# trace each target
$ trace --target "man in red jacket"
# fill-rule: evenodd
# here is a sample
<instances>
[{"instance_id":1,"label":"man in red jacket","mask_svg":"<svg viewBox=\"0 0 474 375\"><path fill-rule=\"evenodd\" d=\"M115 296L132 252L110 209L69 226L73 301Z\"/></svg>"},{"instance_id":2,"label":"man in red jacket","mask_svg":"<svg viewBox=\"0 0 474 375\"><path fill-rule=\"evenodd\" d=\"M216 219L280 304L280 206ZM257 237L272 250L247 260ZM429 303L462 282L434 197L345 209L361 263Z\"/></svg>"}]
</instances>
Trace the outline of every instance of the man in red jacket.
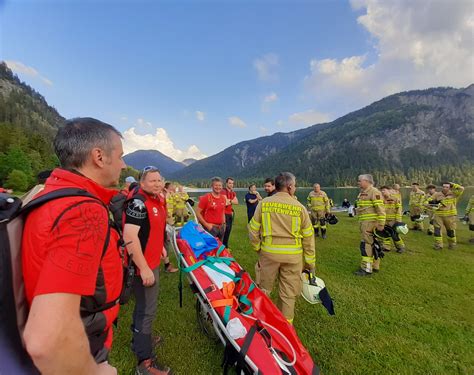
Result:
<instances>
[{"instance_id":1,"label":"man in red jacket","mask_svg":"<svg viewBox=\"0 0 474 375\"><path fill-rule=\"evenodd\" d=\"M118 185L120 173L124 167L121 134L112 126L91 118L79 118L68 121L58 132L54 142L55 151L62 168L55 169L47 180L44 189L36 197L64 188L77 188L86 191L94 197L74 196L55 199L33 210L26 219L22 241L22 261L25 290L30 309L24 333L25 347L42 374L116 374L116 369L107 363L107 358L112 342L112 325L118 316L119 305L101 311L101 307L119 298L122 285L122 261L117 247L119 236L115 230L109 229L109 214L106 206L116 192L106 188ZM89 307L92 302L99 312L91 312Z\"/></svg>"},{"instance_id":2,"label":"man in red jacket","mask_svg":"<svg viewBox=\"0 0 474 375\"><path fill-rule=\"evenodd\" d=\"M135 374L140 375L155 375L168 374L171 370L167 367L161 367L154 360L152 330L152 326L156 315L159 289L159 267L164 245L164 238L167 215L166 202L162 194L164 183L158 169L154 166L144 167L139 176L140 188L135 192L131 192L125 212L124 239L127 244L127 251L133 255L133 260L138 269L133 285L136 304L133 314L132 331L133 331L132 348L137 357L138 363Z\"/></svg>"}]
</instances>

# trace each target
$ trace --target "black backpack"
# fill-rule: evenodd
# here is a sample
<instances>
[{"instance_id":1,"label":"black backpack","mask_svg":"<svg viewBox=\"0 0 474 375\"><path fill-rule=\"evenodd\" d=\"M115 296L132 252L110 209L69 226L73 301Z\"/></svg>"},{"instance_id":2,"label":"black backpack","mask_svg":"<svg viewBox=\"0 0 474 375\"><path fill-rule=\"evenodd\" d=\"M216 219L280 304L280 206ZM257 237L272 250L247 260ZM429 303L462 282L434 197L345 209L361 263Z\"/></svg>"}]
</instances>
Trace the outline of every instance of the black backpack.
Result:
<instances>
[{"instance_id":1,"label":"black backpack","mask_svg":"<svg viewBox=\"0 0 474 375\"><path fill-rule=\"evenodd\" d=\"M33 200L23 207L21 199L0 193L0 360L0 373L17 373L34 374L38 373L26 351L22 339L22 334L28 317L28 306L24 290L24 283L22 275L21 244L24 223L27 215L33 209L53 200L66 197L77 196L87 197L103 203L96 197L84 190L76 188L65 188L51 192ZM134 270L131 260L124 267L124 277L121 295L119 299L99 306L89 303L84 297L81 303L81 310L93 313L103 311L118 303L122 304L127 302L131 292ZM111 226L117 226L110 221L102 255L104 255L109 243ZM5 358L12 359L8 363Z\"/></svg>"}]
</instances>

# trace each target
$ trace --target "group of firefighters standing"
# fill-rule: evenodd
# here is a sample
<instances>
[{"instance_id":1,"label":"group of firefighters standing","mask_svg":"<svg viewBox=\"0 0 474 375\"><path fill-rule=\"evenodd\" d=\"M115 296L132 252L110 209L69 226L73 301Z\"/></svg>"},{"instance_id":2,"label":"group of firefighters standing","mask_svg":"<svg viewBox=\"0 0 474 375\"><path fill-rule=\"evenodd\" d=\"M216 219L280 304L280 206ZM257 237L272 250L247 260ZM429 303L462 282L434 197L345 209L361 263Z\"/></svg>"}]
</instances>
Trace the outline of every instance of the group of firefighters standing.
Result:
<instances>
[{"instance_id":1,"label":"group of firefighters standing","mask_svg":"<svg viewBox=\"0 0 474 375\"><path fill-rule=\"evenodd\" d=\"M256 265L256 281L262 290L268 293L272 290L275 280L279 278L279 292L278 305L288 321L292 322L294 315L294 303L301 290L301 270L306 269L314 273L315 263L315 245L314 236L319 236L323 239L327 238L327 226L328 218L333 217L331 213L331 200L318 183L314 184L305 206L296 199L296 178L292 173L281 173L274 179L267 179L265 186L268 197L259 199L255 212L248 225L250 243L258 253L258 261ZM358 276L369 276L380 270L380 261L384 251L391 251L393 244L397 253L404 253L405 244L400 234L407 234L408 226L402 222L403 206L399 185L375 188L373 177L369 174L363 174L358 177L360 191L356 203L356 214L358 218L361 238L360 246L361 258L360 268L354 274ZM426 193L419 189L419 183L413 183L410 195L410 217L413 224L412 230L422 230L424 218L429 217L430 227L427 234L434 234L435 240L434 248L438 250L442 249L442 228L445 227L448 238L449 249L453 249L457 243L455 233L457 218L456 203L464 188L456 183L444 183L441 191L436 191L436 186L428 185ZM212 180L212 192L201 197L197 213L198 220L212 233L217 235L226 231L214 229L228 223L221 210L219 215L213 215L220 204L228 210L238 201L233 190L233 179L226 179L226 187L222 190L222 181L217 178ZM470 216L470 229L474 231L474 198L472 197L465 213ZM267 181L271 181L272 189L267 190ZM225 245L229 245L227 234Z\"/></svg>"}]
</instances>

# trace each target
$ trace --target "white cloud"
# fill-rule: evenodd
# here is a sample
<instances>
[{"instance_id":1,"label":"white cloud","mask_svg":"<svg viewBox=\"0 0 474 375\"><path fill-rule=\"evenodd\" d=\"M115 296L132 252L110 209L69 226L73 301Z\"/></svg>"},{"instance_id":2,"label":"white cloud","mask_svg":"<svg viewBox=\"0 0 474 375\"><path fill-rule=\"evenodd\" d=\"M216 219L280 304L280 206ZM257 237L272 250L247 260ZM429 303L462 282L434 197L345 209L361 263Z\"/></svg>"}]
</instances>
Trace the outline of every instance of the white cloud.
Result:
<instances>
[{"instance_id":1,"label":"white cloud","mask_svg":"<svg viewBox=\"0 0 474 375\"><path fill-rule=\"evenodd\" d=\"M258 77L261 81L274 82L278 81L279 77L277 71L279 64L279 60L277 55L273 53L269 53L261 57L254 60L253 65L257 72Z\"/></svg>"},{"instance_id":2,"label":"white cloud","mask_svg":"<svg viewBox=\"0 0 474 375\"><path fill-rule=\"evenodd\" d=\"M185 150L181 150L176 147L164 128L157 128L154 134L150 133L144 134L138 134L136 131L136 127L133 127L123 132L123 141L124 153L127 154L139 150L157 150L175 160L180 161L189 158L201 159L207 156L202 153L196 145L191 145Z\"/></svg>"},{"instance_id":3,"label":"white cloud","mask_svg":"<svg viewBox=\"0 0 474 375\"><path fill-rule=\"evenodd\" d=\"M242 128L248 127L247 126L247 125L243 120L238 117L234 116L228 118L229 124L235 127Z\"/></svg>"},{"instance_id":4,"label":"white cloud","mask_svg":"<svg viewBox=\"0 0 474 375\"><path fill-rule=\"evenodd\" d=\"M278 95L274 92L271 93L264 97L262 104L262 112L269 112L270 110L271 103L276 102L278 99Z\"/></svg>"},{"instance_id":5,"label":"white cloud","mask_svg":"<svg viewBox=\"0 0 474 375\"><path fill-rule=\"evenodd\" d=\"M31 77L37 78L42 81L45 85L51 86L53 85L52 81L40 74L37 70L32 67L26 65L21 62L17 61L6 60L5 62L9 68L13 71L17 73L21 73L27 75Z\"/></svg>"},{"instance_id":6,"label":"white cloud","mask_svg":"<svg viewBox=\"0 0 474 375\"><path fill-rule=\"evenodd\" d=\"M376 55L374 63L366 64L369 55L365 54L339 59L313 59L310 63L310 75L305 79L307 86L320 102L332 102L333 106L342 102L353 109L396 92L438 86L464 87L474 82L474 21L472 1L453 1L369 0L352 0L353 9L365 11L356 21L370 33Z\"/></svg>"},{"instance_id":7,"label":"white cloud","mask_svg":"<svg viewBox=\"0 0 474 375\"><path fill-rule=\"evenodd\" d=\"M330 116L327 114L315 111L316 110L309 110L304 112L295 113L289 116L289 122L296 125L312 125L316 124L323 123L330 121Z\"/></svg>"},{"instance_id":8,"label":"white cloud","mask_svg":"<svg viewBox=\"0 0 474 375\"><path fill-rule=\"evenodd\" d=\"M203 122L205 119L205 113L201 111L197 111L195 112L196 118L197 120Z\"/></svg>"}]
</instances>

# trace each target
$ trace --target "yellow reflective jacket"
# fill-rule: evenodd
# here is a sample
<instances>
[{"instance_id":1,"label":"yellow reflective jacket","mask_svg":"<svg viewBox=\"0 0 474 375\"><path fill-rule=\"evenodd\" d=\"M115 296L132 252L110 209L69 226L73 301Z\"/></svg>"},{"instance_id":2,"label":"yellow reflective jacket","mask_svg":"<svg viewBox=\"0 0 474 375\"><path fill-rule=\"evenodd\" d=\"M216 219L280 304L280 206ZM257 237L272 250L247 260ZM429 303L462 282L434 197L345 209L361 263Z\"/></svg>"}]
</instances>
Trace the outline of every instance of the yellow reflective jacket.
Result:
<instances>
[{"instance_id":1,"label":"yellow reflective jacket","mask_svg":"<svg viewBox=\"0 0 474 375\"><path fill-rule=\"evenodd\" d=\"M374 187L372 185L366 189L361 191L358 196L357 201L357 207L356 211L359 221L377 221L377 224L381 225L385 225L386 216L381 192Z\"/></svg>"},{"instance_id":2,"label":"yellow reflective jacket","mask_svg":"<svg viewBox=\"0 0 474 375\"><path fill-rule=\"evenodd\" d=\"M457 200L462 194L465 188L458 184L452 184L452 187L446 195L442 192L437 192L433 194L430 201L436 201L440 202L440 208L434 211L436 216L444 217L449 216L457 216L457 210L456 206L457 204Z\"/></svg>"},{"instance_id":3,"label":"yellow reflective jacket","mask_svg":"<svg viewBox=\"0 0 474 375\"><path fill-rule=\"evenodd\" d=\"M165 194L167 213L168 217L172 217L174 212L174 200L173 195L175 195L171 192L166 192Z\"/></svg>"},{"instance_id":4,"label":"yellow reflective jacket","mask_svg":"<svg viewBox=\"0 0 474 375\"><path fill-rule=\"evenodd\" d=\"M308 208L309 208L314 211L324 211L327 213L331 212L330 211L330 201L327 195L324 191L320 190L322 191L317 192L311 191L308 196L307 198L307 202Z\"/></svg>"},{"instance_id":5,"label":"yellow reflective jacket","mask_svg":"<svg viewBox=\"0 0 474 375\"><path fill-rule=\"evenodd\" d=\"M415 207L421 208L424 206L425 202L425 193L421 190L417 190L419 191L411 191L410 193L409 204L410 208Z\"/></svg>"},{"instance_id":6,"label":"yellow reflective jacket","mask_svg":"<svg viewBox=\"0 0 474 375\"><path fill-rule=\"evenodd\" d=\"M184 209L186 204L186 202L189 198L189 195L185 192L178 192L173 195L174 207L174 209Z\"/></svg>"},{"instance_id":7,"label":"yellow reflective jacket","mask_svg":"<svg viewBox=\"0 0 474 375\"><path fill-rule=\"evenodd\" d=\"M304 253L305 262L309 265L314 266L315 260L315 253L314 230L310 219L305 207L286 192L279 192L260 201L251 220L248 225L250 241L256 251L260 250L270 253L291 255Z\"/></svg>"},{"instance_id":8,"label":"yellow reflective jacket","mask_svg":"<svg viewBox=\"0 0 474 375\"><path fill-rule=\"evenodd\" d=\"M391 194L387 197L383 197L385 213L386 215L386 220L387 222L394 221L401 222L402 220L402 206L401 202L398 197L394 194Z\"/></svg>"},{"instance_id":9,"label":"yellow reflective jacket","mask_svg":"<svg viewBox=\"0 0 474 375\"><path fill-rule=\"evenodd\" d=\"M469 200L468 205L467 205L465 214L468 215L472 213L474 213L474 195L471 195L470 199ZM473 224L474 224L474 223L470 223Z\"/></svg>"}]
</instances>

